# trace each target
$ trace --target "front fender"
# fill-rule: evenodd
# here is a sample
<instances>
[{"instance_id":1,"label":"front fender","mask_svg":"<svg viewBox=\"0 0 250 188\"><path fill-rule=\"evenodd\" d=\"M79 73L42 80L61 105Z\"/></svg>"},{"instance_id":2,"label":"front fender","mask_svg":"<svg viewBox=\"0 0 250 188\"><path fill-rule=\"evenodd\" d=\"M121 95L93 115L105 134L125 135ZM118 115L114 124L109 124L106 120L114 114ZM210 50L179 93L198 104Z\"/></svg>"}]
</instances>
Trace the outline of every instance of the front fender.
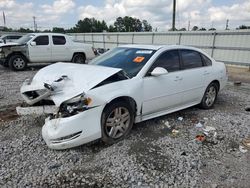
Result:
<instances>
[{"instance_id":1,"label":"front fender","mask_svg":"<svg viewBox=\"0 0 250 188\"><path fill-rule=\"evenodd\" d=\"M141 80L137 79L127 79L129 80L125 80L112 83L93 89L86 93L86 97L91 97L89 98L93 99L93 103L90 105L96 106L101 105L105 105L109 103L115 99L121 97L128 97L133 98L135 102L138 109L142 109L141 108L143 95L142 97L142 84ZM140 111L141 110L137 110L137 115L139 115Z\"/></svg>"}]
</instances>

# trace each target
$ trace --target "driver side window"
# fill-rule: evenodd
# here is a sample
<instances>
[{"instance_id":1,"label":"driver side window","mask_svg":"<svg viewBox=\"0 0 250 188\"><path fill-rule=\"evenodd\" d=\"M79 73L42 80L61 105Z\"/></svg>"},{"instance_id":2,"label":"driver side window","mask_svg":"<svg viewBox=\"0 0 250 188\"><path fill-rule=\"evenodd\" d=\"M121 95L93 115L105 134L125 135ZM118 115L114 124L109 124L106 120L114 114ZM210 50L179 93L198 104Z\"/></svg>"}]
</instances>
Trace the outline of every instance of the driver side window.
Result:
<instances>
[{"instance_id":1,"label":"driver side window","mask_svg":"<svg viewBox=\"0 0 250 188\"><path fill-rule=\"evenodd\" d=\"M171 50L163 53L158 57L152 66L149 70L147 75L152 72L154 68L159 67L161 67L165 69L169 72L172 72L180 70L180 62L178 50Z\"/></svg>"},{"instance_id":2,"label":"driver side window","mask_svg":"<svg viewBox=\"0 0 250 188\"><path fill-rule=\"evenodd\" d=\"M36 45L48 45L49 43L49 39L47 35L43 35L45 36L39 36L32 41L36 42Z\"/></svg>"}]
</instances>

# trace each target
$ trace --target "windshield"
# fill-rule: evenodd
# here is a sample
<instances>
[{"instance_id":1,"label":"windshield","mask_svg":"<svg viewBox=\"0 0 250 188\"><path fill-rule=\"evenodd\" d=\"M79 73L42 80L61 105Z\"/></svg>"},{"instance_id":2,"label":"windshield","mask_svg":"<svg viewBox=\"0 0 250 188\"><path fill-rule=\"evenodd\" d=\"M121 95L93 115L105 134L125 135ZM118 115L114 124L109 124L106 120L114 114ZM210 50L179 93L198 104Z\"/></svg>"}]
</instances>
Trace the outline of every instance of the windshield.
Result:
<instances>
[{"instance_id":1,"label":"windshield","mask_svg":"<svg viewBox=\"0 0 250 188\"><path fill-rule=\"evenodd\" d=\"M106 66L108 67L121 68L130 78L136 76L138 73L150 58L155 52L155 50L147 49L133 48L121 47L117 47L98 57L92 60L89 64L96 65Z\"/></svg>"},{"instance_id":2,"label":"windshield","mask_svg":"<svg viewBox=\"0 0 250 188\"><path fill-rule=\"evenodd\" d=\"M35 36L34 34L27 34L17 40L16 42L19 44L25 44Z\"/></svg>"}]
</instances>

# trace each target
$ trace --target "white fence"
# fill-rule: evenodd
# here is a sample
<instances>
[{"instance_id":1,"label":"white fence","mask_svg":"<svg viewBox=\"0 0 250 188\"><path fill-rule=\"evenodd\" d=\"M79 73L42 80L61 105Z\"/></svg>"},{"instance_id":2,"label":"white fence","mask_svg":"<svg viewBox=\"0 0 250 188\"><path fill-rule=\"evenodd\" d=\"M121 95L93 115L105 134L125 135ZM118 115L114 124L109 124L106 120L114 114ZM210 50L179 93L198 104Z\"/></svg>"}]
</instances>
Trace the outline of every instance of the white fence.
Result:
<instances>
[{"instance_id":1,"label":"white fence","mask_svg":"<svg viewBox=\"0 0 250 188\"><path fill-rule=\"evenodd\" d=\"M101 48L110 49L120 45L127 44L152 44L167 45L176 44L187 45L197 47L202 49L205 51L215 59L227 63L232 64L245 65L250 66L250 30L237 31L196 31L174 32L150 32L116 33L74 33L70 34L77 40L87 43L91 43L96 48Z\"/></svg>"}]
</instances>

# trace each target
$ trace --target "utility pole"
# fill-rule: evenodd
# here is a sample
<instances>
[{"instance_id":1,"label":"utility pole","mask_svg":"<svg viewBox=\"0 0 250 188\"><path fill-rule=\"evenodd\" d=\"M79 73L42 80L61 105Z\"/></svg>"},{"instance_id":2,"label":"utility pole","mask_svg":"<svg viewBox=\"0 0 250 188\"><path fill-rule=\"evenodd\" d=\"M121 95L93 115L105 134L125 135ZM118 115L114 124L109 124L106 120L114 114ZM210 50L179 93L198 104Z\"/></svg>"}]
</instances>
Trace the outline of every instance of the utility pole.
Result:
<instances>
[{"instance_id":1,"label":"utility pole","mask_svg":"<svg viewBox=\"0 0 250 188\"><path fill-rule=\"evenodd\" d=\"M173 11L172 24L172 31L175 31L175 21L176 7L176 0L173 0Z\"/></svg>"},{"instance_id":2,"label":"utility pole","mask_svg":"<svg viewBox=\"0 0 250 188\"><path fill-rule=\"evenodd\" d=\"M188 22L188 32L190 29L190 19Z\"/></svg>"},{"instance_id":3,"label":"utility pole","mask_svg":"<svg viewBox=\"0 0 250 188\"><path fill-rule=\"evenodd\" d=\"M229 19L227 19L226 22L226 29L224 30L228 30Z\"/></svg>"},{"instance_id":4,"label":"utility pole","mask_svg":"<svg viewBox=\"0 0 250 188\"><path fill-rule=\"evenodd\" d=\"M34 29L34 32L38 30L37 29L36 18L37 17L33 16Z\"/></svg>"}]
</instances>

